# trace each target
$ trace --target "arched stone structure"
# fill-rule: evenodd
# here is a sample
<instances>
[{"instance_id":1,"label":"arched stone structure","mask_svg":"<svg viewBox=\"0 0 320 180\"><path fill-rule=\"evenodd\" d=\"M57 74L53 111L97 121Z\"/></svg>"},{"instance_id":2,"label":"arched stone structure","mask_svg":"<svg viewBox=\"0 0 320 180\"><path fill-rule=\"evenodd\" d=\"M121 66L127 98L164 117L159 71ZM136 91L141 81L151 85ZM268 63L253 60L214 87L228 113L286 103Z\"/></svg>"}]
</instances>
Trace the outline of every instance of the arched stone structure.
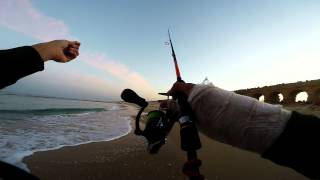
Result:
<instances>
[{"instance_id":1,"label":"arched stone structure","mask_svg":"<svg viewBox=\"0 0 320 180\"><path fill-rule=\"evenodd\" d=\"M275 91L270 93L269 93L267 97L265 98L265 102L267 102L275 104L281 103L279 98L279 94L282 92Z\"/></svg>"},{"instance_id":2,"label":"arched stone structure","mask_svg":"<svg viewBox=\"0 0 320 180\"><path fill-rule=\"evenodd\" d=\"M281 84L271 86L267 86L248 89L244 89L235 91L237 93L243 95L249 96L257 99L262 95L264 95L265 99L264 101L270 103L276 104L280 103L279 99L279 98L278 94L281 93L283 97L283 101L281 103L286 104L291 104L295 103L295 100L297 93L305 91L308 95L307 103L316 104L320 104L320 79L318 80L314 80L302 82L300 81L295 83Z\"/></svg>"},{"instance_id":3,"label":"arched stone structure","mask_svg":"<svg viewBox=\"0 0 320 180\"><path fill-rule=\"evenodd\" d=\"M264 95L260 93L255 93L255 95L254 93L252 97L258 99L258 101L260 97Z\"/></svg>"},{"instance_id":4,"label":"arched stone structure","mask_svg":"<svg viewBox=\"0 0 320 180\"><path fill-rule=\"evenodd\" d=\"M317 89L316 89L313 91L308 92L308 100L311 99L312 99L314 103L319 104L320 104L320 88L319 88Z\"/></svg>"}]
</instances>

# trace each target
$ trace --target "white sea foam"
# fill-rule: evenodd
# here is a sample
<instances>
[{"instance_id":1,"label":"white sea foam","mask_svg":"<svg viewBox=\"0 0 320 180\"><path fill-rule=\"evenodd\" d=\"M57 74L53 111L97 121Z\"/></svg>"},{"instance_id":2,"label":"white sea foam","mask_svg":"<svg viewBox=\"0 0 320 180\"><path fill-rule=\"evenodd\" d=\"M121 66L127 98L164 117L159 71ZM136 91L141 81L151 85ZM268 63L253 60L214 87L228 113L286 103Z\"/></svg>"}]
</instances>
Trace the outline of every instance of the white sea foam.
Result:
<instances>
[{"instance_id":1,"label":"white sea foam","mask_svg":"<svg viewBox=\"0 0 320 180\"><path fill-rule=\"evenodd\" d=\"M43 115L28 116L23 119L15 120L8 119L0 120L0 160L10 163L26 170L28 170L27 166L22 162L23 158L32 154L38 151L43 151L57 149L66 146L73 146L92 142L109 141L123 136L131 132L130 119L132 112L124 108L120 108L119 105L112 104L108 106L106 111L91 112L84 112L72 114Z\"/></svg>"}]
</instances>

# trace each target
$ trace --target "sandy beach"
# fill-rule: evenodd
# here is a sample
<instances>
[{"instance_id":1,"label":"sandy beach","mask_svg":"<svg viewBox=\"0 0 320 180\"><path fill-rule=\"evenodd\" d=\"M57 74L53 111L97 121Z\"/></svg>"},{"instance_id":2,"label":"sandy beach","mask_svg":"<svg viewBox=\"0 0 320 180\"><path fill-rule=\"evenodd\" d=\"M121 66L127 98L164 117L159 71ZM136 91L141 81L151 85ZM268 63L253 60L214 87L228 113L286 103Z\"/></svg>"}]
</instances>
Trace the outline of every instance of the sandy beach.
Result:
<instances>
[{"instance_id":1,"label":"sandy beach","mask_svg":"<svg viewBox=\"0 0 320 180\"><path fill-rule=\"evenodd\" d=\"M151 155L146 152L146 145L144 139L136 136L131 132L127 135L115 140L104 142L91 143L77 146L65 147L57 150L38 152L24 159L24 161L33 174L44 180L48 179L75 179L79 180L86 179L164 179L186 179L180 170L185 160L185 153L180 150L179 133L179 127L175 126L168 138L167 144L163 146L159 153L155 155ZM237 180L242 179L253 179L266 180L275 179L301 180L308 179L303 176L290 169L276 165L268 160L262 159L258 155L248 152L226 145L219 143L200 134L203 147L199 152L199 156L203 163L203 165L200 170L207 179Z\"/></svg>"}]
</instances>

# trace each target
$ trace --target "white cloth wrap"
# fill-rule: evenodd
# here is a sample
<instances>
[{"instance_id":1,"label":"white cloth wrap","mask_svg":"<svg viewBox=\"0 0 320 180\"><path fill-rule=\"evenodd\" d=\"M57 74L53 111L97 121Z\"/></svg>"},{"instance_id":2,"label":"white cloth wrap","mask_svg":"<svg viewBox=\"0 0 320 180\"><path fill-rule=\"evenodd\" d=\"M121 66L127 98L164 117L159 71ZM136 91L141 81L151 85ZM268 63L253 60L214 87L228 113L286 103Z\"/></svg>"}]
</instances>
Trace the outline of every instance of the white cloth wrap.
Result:
<instances>
[{"instance_id":1,"label":"white cloth wrap","mask_svg":"<svg viewBox=\"0 0 320 180\"><path fill-rule=\"evenodd\" d=\"M221 142L244 149L261 154L274 142L281 133L291 115L291 112L283 109L281 105L272 105L267 103L261 102L256 99L250 97L244 96L212 86L199 85L195 85L192 90L188 99L193 109L199 130L208 136Z\"/></svg>"}]
</instances>

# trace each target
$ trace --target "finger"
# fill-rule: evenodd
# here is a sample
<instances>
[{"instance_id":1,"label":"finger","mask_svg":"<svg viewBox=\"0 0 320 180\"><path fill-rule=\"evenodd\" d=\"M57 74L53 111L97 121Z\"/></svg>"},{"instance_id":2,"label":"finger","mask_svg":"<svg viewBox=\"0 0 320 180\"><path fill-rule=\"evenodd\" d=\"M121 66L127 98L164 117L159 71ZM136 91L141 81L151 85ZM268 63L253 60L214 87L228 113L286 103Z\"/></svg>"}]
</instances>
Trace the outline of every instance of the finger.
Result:
<instances>
[{"instance_id":1,"label":"finger","mask_svg":"<svg viewBox=\"0 0 320 180\"><path fill-rule=\"evenodd\" d=\"M174 90L175 83L174 83L170 90L167 91L167 95L170 95L171 96Z\"/></svg>"},{"instance_id":2,"label":"finger","mask_svg":"<svg viewBox=\"0 0 320 180\"><path fill-rule=\"evenodd\" d=\"M70 61L76 58L77 57L77 53L75 52L69 51L68 51L64 52L64 53L60 59L62 60L60 61L66 62Z\"/></svg>"},{"instance_id":3,"label":"finger","mask_svg":"<svg viewBox=\"0 0 320 180\"><path fill-rule=\"evenodd\" d=\"M80 46L82 44L78 41L74 41L74 43L78 46Z\"/></svg>"},{"instance_id":4,"label":"finger","mask_svg":"<svg viewBox=\"0 0 320 180\"><path fill-rule=\"evenodd\" d=\"M69 61L69 60L66 56L62 56L58 61L58 62L65 63Z\"/></svg>"},{"instance_id":5,"label":"finger","mask_svg":"<svg viewBox=\"0 0 320 180\"><path fill-rule=\"evenodd\" d=\"M69 45L70 48L74 48L79 49L80 47L81 46L74 44Z\"/></svg>"},{"instance_id":6,"label":"finger","mask_svg":"<svg viewBox=\"0 0 320 180\"><path fill-rule=\"evenodd\" d=\"M175 83L174 83L172 87L167 93L167 94L171 96L180 91L181 87L182 86L180 85L185 83L177 82Z\"/></svg>"},{"instance_id":7,"label":"finger","mask_svg":"<svg viewBox=\"0 0 320 180\"><path fill-rule=\"evenodd\" d=\"M173 86L168 92L167 90L167 95L170 96L171 96L175 93L173 93L174 91Z\"/></svg>"},{"instance_id":8,"label":"finger","mask_svg":"<svg viewBox=\"0 0 320 180\"><path fill-rule=\"evenodd\" d=\"M169 95L174 96L178 93L181 93L187 95L188 97L190 93L194 85L195 84L190 83L176 82L173 86L168 92Z\"/></svg>"},{"instance_id":9,"label":"finger","mask_svg":"<svg viewBox=\"0 0 320 180\"><path fill-rule=\"evenodd\" d=\"M78 49L74 48L70 48L67 50L67 54L69 54L73 56L78 56L79 54L79 53Z\"/></svg>"},{"instance_id":10,"label":"finger","mask_svg":"<svg viewBox=\"0 0 320 180\"><path fill-rule=\"evenodd\" d=\"M74 48L70 48L69 51L71 53L75 55L79 52L78 49Z\"/></svg>"},{"instance_id":11,"label":"finger","mask_svg":"<svg viewBox=\"0 0 320 180\"><path fill-rule=\"evenodd\" d=\"M75 47L79 48L81 44L79 44L81 43L77 41L73 41L72 45Z\"/></svg>"},{"instance_id":12,"label":"finger","mask_svg":"<svg viewBox=\"0 0 320 180\"><path fill-rule=\"evenodd\" d=\"M79 55L79 51L77 50L75 50L74 53L76 57Z\"/></svg>"},{"instance_id":13,"label":"finger","mask_svg":"<svg viewBox=\"0 0 320 180\"><path fill-rule=\"evenodd\" d=\"M72 47L78 49L80 48L80 45L78 44L72 44L71 48Z\"/></svg>"},{"instance_id":14,"label":"finger","mask_svg":"<svg viewBox=\"0 0 320 180\"><path fill-rule=\"evenodd\" d=\"M76 58L78 56L75 54L71 54L71 52L69 56L67 56L67 57L69 61L70 61Z\"/></svg>"},{"instance_id":15,"label":"finger","mask_svg":"<svg viewBox=\"0 0 320 180\"><path fill-rule=\"evenodd\" d=\"M69 41L68 46L69 47L75 48L79 49L80 45L80 42L76 41Z\"/></svg>"}]
</instances>

